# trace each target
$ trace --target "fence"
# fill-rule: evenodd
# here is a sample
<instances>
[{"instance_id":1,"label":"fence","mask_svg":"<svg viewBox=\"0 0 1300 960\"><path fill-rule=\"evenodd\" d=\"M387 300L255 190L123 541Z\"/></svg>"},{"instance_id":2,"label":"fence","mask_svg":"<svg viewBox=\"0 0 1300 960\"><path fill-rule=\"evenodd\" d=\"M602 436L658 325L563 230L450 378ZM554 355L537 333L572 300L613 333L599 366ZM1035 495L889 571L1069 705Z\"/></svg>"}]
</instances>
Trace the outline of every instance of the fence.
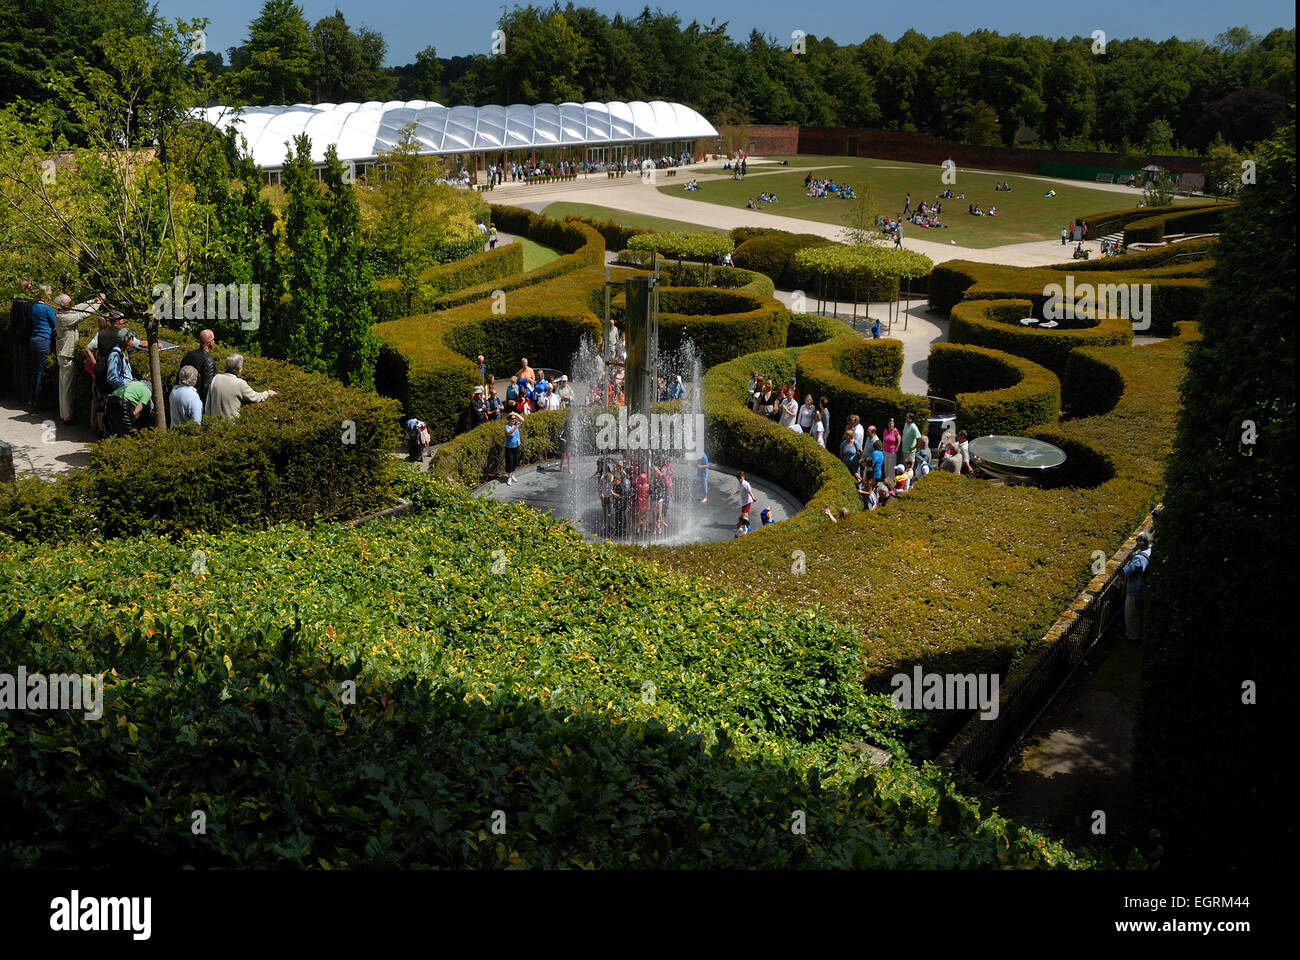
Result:
<instances>
[{"instance_id":1,"label":"fence","mask_svg":"<svg viewBox=\"0 0 1300 960\"><path fill-rule=\"evenodd\" d=\"M1111 559L1104 570L1094 578L1000 686L998 715L987 721L973 715L937 759L938 765L986 782L998 774L1017 745L1045 711L1115 619L1123 614L1127 586L1122 569L1136 549L1136 533L1152 531L1153 524L1149 517Z\"/></svg>"}]
</instances>

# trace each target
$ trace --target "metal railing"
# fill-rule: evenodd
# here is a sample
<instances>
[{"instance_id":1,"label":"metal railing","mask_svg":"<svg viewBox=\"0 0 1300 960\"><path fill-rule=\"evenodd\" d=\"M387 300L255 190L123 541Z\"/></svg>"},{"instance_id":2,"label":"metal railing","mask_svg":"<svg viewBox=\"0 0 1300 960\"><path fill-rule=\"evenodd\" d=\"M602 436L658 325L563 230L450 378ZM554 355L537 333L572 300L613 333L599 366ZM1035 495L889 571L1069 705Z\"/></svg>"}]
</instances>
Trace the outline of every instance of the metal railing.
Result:
<instances>
[{"instance_id":1,"label":"metal railing","mask_svg":"<svg viewBox=\"0 0 1300 960\"><path fill-rule=\"evenodd\" d=\"M984 720L974 715L961 729L936 760L939 765L986 782L998 774L1023 738L1034 726L1116 618L1122 616L1127 592L1123 568L1136 549L1136 533L1152 531L1152 522L1149 517L1067 609L999 687L999 711L994 719Z\"/></svg>"}]
</instances>

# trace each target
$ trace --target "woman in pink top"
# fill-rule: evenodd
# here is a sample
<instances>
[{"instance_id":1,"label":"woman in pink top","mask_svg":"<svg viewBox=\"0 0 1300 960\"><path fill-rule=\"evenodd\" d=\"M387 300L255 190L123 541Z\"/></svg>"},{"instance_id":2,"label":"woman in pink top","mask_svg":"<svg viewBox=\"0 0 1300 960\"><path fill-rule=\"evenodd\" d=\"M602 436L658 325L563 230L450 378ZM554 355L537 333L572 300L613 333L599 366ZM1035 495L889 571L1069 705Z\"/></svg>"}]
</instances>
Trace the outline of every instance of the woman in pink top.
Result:
<instances>
[{"instance_id":1,"label":"woman in pink top","mask_svg":"<svg viewBox=\"0 0 1300 960\"><path fill-rule=\"evenodd\" d=\"M894 418L890 418L880 437L884 458L883 471L883 477L888 482L892 482L894 477L898 451L901 444L901 433L896 427Z\"/></svg>"},{"instance_id":2,"label":"woman in pink top","mask_svg":"<svg viewBox=\"0 0 1300 960\"><path fill-rule=\"evenodd\" d=\"M645 534L647 526L649 503L649 481L647 473L641 472L637 481L636 496L636 529L638 533Z\"/></svg>"}]
</instances>

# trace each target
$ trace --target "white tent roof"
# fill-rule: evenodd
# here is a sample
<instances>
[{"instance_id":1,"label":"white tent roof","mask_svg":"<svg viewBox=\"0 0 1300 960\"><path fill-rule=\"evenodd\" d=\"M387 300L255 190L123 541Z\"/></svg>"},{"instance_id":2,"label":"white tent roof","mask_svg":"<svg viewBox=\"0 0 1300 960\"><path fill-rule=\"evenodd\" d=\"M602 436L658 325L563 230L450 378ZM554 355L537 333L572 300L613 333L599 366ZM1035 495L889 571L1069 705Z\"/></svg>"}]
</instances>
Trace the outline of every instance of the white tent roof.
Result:
<instances>
[{"instance_id":1,"label":"white tent roof","mask_svg":"<svg viewBox=\"0 0 1300 960\"><path fill-rule=\"evenodd\" d=\"M282 167L292 137L305 132L311 139L312 161L323 162L326 146L336 143L340 161L365 160L397 145L402 127L415 123L414 135L428 154L445 154L628 142L715 138L718 132L701 114L681 104L662 102L602 102L472 107L446 107L434 102L419 100L357 103L248 107L237 114L230 108L218 106L195 110L195 115L225 131L233 122L247 140L253 160L265 168Z\"/></svg>"}]
</instances>

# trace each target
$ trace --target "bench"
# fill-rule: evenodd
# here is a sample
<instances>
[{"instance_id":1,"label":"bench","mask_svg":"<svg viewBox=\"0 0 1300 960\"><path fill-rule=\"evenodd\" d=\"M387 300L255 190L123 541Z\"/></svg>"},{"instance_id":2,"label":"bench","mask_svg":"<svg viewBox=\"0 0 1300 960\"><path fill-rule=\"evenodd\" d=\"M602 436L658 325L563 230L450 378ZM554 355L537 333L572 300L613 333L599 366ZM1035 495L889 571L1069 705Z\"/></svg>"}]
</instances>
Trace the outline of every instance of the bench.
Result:
<instances>
[{"instance_id":1,"label":"bench","mask_svg":"<svg viewBox=\"0 0 1300 960\"><path fill-rule=\"evenodd\" d=\"M1102 174L1100 173L1096 175L1096 182L1101 183L1114 184L1114 175L1110 174Z\"/></svg>"}]
</instances>

